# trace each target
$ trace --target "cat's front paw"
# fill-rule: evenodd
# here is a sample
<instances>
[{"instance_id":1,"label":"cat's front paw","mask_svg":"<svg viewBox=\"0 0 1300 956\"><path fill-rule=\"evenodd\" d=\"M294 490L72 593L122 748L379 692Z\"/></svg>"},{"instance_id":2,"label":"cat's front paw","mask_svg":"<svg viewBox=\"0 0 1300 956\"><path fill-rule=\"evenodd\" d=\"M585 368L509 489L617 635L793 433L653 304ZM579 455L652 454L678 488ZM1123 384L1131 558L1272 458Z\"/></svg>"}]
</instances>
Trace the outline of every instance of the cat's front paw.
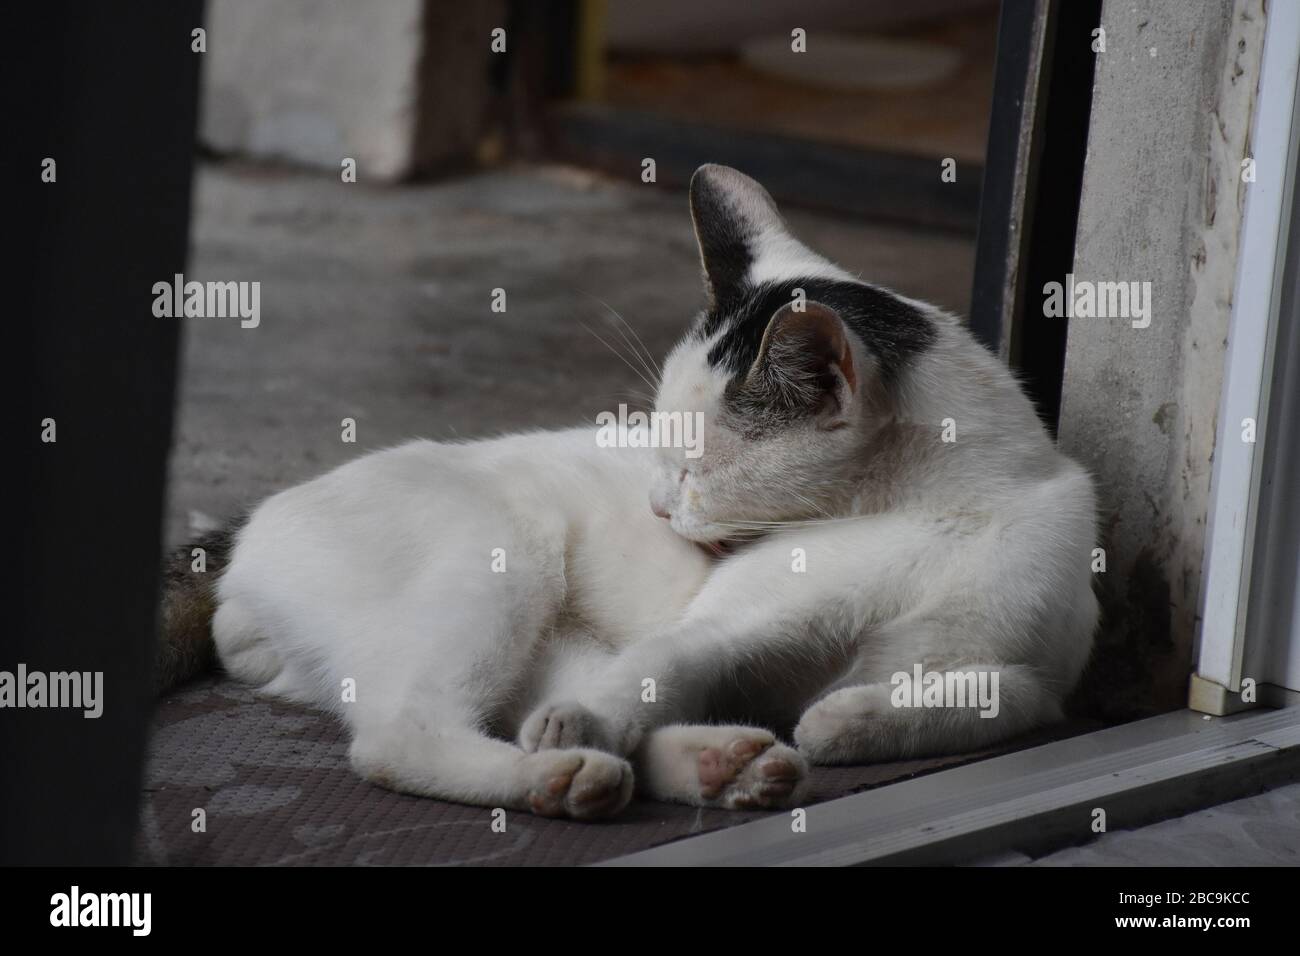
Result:
<instances>
[{"instance_id":1,"label":"cat's front paw","mask_svg":"<svg viewBox=\"0 0 1300 956\"><path fill-rule=\"evenodd\" d=\"M644 793L651 798L699 806L743 810L774 810L797 805L806 787L808 769L806 761L797 751L779 742L770 731L746 726L675 725L654 730L636 756L638 781Z\"/></svg>"},{"instance_id":2,"label":"cat's front paw","mask_svg":"<svg viewBox=\"0 0 1300 956\"><path fill-rule=\"evenodd\" d=\"M883 719L892 713L888 684L850 686L833 692L815 703L805 711L794 731L794 739L799 751L816 765L863 763L878 758L883 736L886 732Z\"/></svg>"},{"instance_id":3,"label":"cat's front paw","mask_svg":"<svg viewBox=\"0 0 1300 956\"><path fill-rule=\"evenodd\" d=\"M719 746L705 747L697 757L697 770L702 805L741 810L754 809L778 809L794 805L807 775L807 766L803 758L793 749L777 742L773 736L761 731L739 730L733 739Z\"/></svg>"},{"instance_id":4,"label":"cat's front paw","mask_svg":"<svg viewBox=\"0 0 1300 956\"><path fill-rule=\"evenodd\" d=\"M520 730L518 743L525 751L534 752L542 750L584 748L614 752L613 741L598 717L582 705L571 702L544 704L535 710L525 721Z\"/></svg>"},{"instance_id":5,"label":"cat's front paw","mask_svg":"<svg viewBox=\"0 0 1300 956\"><path fill-rule=\"evenodd\" d=\"M588 750L569 750L530 754L524 760L523 767L528 779L526 794L529 806L536 815L584 820L598 819L614 815L627 805L633 793L633 771L626 761L605 753Z\"/></svg>"}]
</instances>

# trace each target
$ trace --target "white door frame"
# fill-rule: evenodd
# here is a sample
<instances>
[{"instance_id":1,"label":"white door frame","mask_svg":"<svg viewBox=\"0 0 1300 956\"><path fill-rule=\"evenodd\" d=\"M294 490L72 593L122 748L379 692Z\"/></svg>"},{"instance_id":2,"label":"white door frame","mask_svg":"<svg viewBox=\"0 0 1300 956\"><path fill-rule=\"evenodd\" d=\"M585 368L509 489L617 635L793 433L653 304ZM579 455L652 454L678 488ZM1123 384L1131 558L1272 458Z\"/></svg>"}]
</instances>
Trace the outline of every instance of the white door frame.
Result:
<instances>
[{"instance_id":1,"label":"white door frame","mask_svg":"<svg viewBox=\"0 0 1300 956\"><path fill-rule=\"evenodd\" d=\"M1296 320L1280 315L1285 302L1293 310L1296 300L1284 287L1289 240L1296 215L1297 148L1300 143L1300 3L1278 3L1270 6L1252 136L1255 181L1248 185L1230 323L1207 527L1202 603L1189 707L1220 715L1250 705L1241 696L1247 662L1278 658L1277 642L1300 641L1290 628L1280 629L1259 606L1256 576L1277 573L1277 566L1256 565L1262 549L1261 533L1276 516L1267 512L1279 502L1264 463L1279 456L1265 454L1266 443L1294 439L1298 409L1279 408L1281 382L1300 373L1300 369L1282 369L1276 364L1287 359L1276 352L1281 322ZM1254 703L1283 703L1281 684L1274 684ZM1255 424L1254 442L1246 439L1247 419ZM1294 589L1294 580L1278 584Z\"/></svg>"}]
</instances>

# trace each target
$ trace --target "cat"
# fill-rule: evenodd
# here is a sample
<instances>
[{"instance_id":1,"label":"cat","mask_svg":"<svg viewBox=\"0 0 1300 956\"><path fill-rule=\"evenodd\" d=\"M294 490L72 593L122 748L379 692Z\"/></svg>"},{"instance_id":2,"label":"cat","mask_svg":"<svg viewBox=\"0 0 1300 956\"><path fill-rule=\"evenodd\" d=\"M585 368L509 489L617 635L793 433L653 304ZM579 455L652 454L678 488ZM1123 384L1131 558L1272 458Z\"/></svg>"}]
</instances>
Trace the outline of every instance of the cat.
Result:
<instances>
[{"instance_id":1,"label":"cat","mask_svg":"<svg viewBox=\"0 0 1300 956\"><path fill-rule=\"evenodd\" d=\"M1098 614L1090 568L1096 525L1092 478L1057 449L1013 377L951 314L860 281L798 242L761 185L730 167L706 165L695 172L688 190L708 301L664 363L654 411L694 416L703 424L697 451L625 431L614 448L590 427L449 444L420 441L372 453L264 501L233 533L211 541L220 576L174 573L166 600L165 681L200 668L212 646L227 673L269 695L329 710L347 723L355 772L378 785L413 794L580 820L615 815L633 795L706 807L769 809L794 806L806 794L809 764L860 763L959 752L989 746L1062 717L1062 702L1088 661ZM974 706L975 679L997 699ZM944 679L949 692L969 685L972 700L945 699Z\"/></svg>"}]
</instances>

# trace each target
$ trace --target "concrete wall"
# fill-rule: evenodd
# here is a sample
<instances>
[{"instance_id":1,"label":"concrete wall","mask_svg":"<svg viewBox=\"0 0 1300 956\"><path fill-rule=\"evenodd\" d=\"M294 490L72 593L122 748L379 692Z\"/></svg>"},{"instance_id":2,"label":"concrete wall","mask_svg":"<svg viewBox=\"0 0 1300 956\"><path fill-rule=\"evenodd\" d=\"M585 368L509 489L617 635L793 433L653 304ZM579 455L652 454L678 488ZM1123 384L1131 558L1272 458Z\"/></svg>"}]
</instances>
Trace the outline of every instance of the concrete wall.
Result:
<instances>
[{"instance_id":1,"label":"concrete wall","mask_svg":"<svg viewBox=\"0 0 1300 956\"><path fill-rule=\"evenodd\" d=\"M373 4L344 0L208 0L200 140L218 152L338 169L344 157L356 159L358 180L394 180L469 157L475 150L489 96L490 30L505 26L504 0L458 4L442 0L386 0Z\"/></svg>"},{"instance_id":2,"label":"concrete wall","mask_svg":"<svg viewBox=\"0 0 1300 956\"><path fill-rule=\"evenodd\" d=\"M1062 448L1089 466L1099 479L1107 570L1098 576L1105 618L1097 652L1080 696L1086 710L1116 718L1185 705L1200 594L1203 544L1226 340L1244 198L1240 161L1246 156L1266 17L1261 0L1197 3L1182 0L1106 1L1102 14L1107 50L1099 53L1074 268L1077 280L1151 281L1152 313L1149 328L1134 328L1127 318L1074 318L1070 323L1060 433Z\"/></svg>"}]
</instances>

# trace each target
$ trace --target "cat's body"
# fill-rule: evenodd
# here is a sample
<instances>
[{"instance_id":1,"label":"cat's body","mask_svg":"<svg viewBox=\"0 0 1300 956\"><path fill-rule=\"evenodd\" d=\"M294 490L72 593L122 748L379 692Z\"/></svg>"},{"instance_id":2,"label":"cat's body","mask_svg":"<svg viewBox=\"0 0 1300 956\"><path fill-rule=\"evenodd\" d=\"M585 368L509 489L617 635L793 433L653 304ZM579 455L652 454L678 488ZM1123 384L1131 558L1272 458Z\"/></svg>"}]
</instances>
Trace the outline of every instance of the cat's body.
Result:
<instances>
[{"instance_id":1,"label":"cat's body","mask_svg":"<svg viewBox=\"0 0 1300 956\"><path fill-rule=\"evenodd\" d=\"M951 316L858 282L794 242L762 188L731 170L706 166L691 187L711 305L666 363L656 407L703 416L703 455L691 459L679 448L604 447L590 428L449 445L419 442L367 456L263 502L242 530L218 586L213 632L219 658L232 675L280 696L334 711L352 730L352 764L369 779L401 790L480 804L591 818L621 809L636 782L649 797L718 806L780 806L798 798L807 761L862 762L978 748L1055 719L1087 660L1097 613L1089 566L1096 522L1090 478L1058 452L1009 374ZM974 706L898 707L892 678L922 671L996 674L996 717ZM772 738L792 728L798 752Z\"/></svg>"}]
</instances>

